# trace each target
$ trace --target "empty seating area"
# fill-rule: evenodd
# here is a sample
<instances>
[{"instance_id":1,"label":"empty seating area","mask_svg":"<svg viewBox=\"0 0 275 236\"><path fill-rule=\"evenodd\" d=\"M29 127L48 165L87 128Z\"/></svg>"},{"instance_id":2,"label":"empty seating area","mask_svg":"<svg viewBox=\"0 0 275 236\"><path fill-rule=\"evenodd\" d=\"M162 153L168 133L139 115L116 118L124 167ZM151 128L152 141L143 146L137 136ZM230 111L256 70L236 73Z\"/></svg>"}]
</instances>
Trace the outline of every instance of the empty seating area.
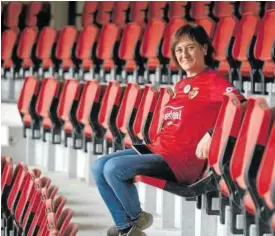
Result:
<instances>
[{"instance_id":1,"label":"empty seating area","mask_svg":"<svg viewBox=\"0 0 275 236\"><path fill-rule=\"evenodd\" d=\"M78 230L78 226L70 221L74 214L73 210L65 207L67 201L66 197L58 194L58 187L52 184L50 178L46 176L41 176L42 174L40 169L28 167L25 163L21 162L15 164L11 157L3 156L1 158L1 216L2 220L1 227L1 235L9 235L62 235L73 236L77 234Z\"/></svg>"},{"instance_id":2,"label":"empty seating area","mask_svg":"<svg viewBox=\"0 0 275 236\"><path fill-rule=\"evenodd\" d=\"M177 231L180 236L204 236L237 235L254 236L275 235L275 43L275 30L275 2L212 2L208 1L194 2L185 1L169 2L146 1L136 2L105 1L101 2L85 2L83 6L81 30L71 25L66 26L59 32L46 22L51 5L46 2L30 2L22 14L24 6L19 2L11 2L1 8L5 29L2 33L1 76L2 102L16 102L23 124L22 137L25 141L24 162L14 163L10 157L1 156L1 180L3 231L7 236L13 232L26 235L76 235L79 226L70 222L73 212L69 207L63 211L67 196L58 196L58 188L51 184L51 177L41 176L41 170L30 166L37 166L45 171L62 172L72 179L84 179L88 187L94 184L91 169L93 161L103 155L130 147L134 144L149 143L154 140L162 125L162 113L166 103L174 96L173 86L183 75L172 60L170 49L172 35L179 27L190 22L194 22L203 26L211 38L215 49L213 67L225 75L249 100L242 104L233 93L225 94L212 136L207 169L200 180L191 185L181 184L144 176L136 176L135 181L143 198L143 208L161 219L161 230ZM25 25L20 25L20 17L24 19Z\"/></svg>"}]
</instances>

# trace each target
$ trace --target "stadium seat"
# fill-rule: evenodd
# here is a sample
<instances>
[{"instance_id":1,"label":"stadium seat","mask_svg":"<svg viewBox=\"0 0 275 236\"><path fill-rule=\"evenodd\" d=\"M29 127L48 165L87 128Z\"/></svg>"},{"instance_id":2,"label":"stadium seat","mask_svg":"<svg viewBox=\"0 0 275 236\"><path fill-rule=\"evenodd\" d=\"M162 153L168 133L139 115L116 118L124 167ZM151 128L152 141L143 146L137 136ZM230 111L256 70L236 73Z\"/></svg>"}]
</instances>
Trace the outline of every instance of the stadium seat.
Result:
<instances>
[{"instance_id":1,"label":"stadium seat","mask_svg":"<svg viewBox=\"0 0 275 236\"><path fill-rule=\"evenodd\" d=\"M271 116L271 108L270 110L264 98L248 98L247 109L244 118L232 157L230 165L230 173L232 180L236 183L235 185L236 189L232 189L230 184L230 192L234 195L232 199L238 207L242 206L241 202L243 201L244 210L244 233L246 236L250 229L250 225L255 223L254 214L256 209L249 203L253 202L248 186L254 181L256 182L256 177L258 173L259 166L261 163L263 152L267 142L270 126L272 121ZM234 208L231 209L234 215ZM252 164L254 168L250 168Z\"/></svg>"},{"instance_id":2,"label":"stadium seat","mask_svg":"<svg viewBox=\"0 0 275 236\"><path fill-rule=\"evenodd\" d=\"M217 23L215 32L213 38L213 45L215 49L214 59L218 61L219 64L217 68L224 76L228 77L228 74L230 70L230 67L227 60L227 55L229 50L231 50L232 46L232 37L236 26L238 22L235 16L233 16L233 6L232 2L216 2L214 9L215 16L219 17L219 22ZM224 30L226 27L226 31Z\"/></svg>"},{"instance_id":3,"label":"stadium seat","mask_svg":"<svg viewBox=\"0 0 275 236\"><path fill-rule=\"evenodd\" d=\"M182 20L185 16L185 8L188 3L188 1L175 1L167 3L169 4L169 8L168 17L170 21L175 17L178 18L182 18Z\"/></svg>"},{"instance_id":4,"label":"stadium seat","mask_svg":"<svg viewBox=\"0 0 275 236\"><path fill-rule=\"evenodd\" d=\"M58 66L59 69L58 73L60 77L63 77L65 71L69 71L69 76L73 76L73 62L71 58L72 58L72 51L77 38L77 31L75 27L71 26L65 26L61 31L58 39L56 48L55 53L56 58L60 60L61 60L61 62Z\"/></svg>"},{"instance_id":5,"label":"stadium seat","mask_svg":"<svg viewBox=\"0 0 275 236\"><path fill-rule=\"evenodd\" d=\"M88 75L89 78L92 79L94 78L94 63L92 59L91 59L93 48L95 47L98 35L98 28L93 25L86 25L82 30L79 35L77 42L75 56L81 61L80 63L80 67L78 75L79 77L80 78L85 80L84 72L85 73L89 72Z\"/></svg>"},{"instance_id":6,"label":"stadium seat","mask_svg":"<svg viewBox=\"0 0 275 236\"><path fill-rule=\"evenodd\" d=\"M194 18L197 24L202 26L206 31L209 37L212 39L213 37L214 32L215 28L215 23L213 19L212 19L208 16L209 12L209 7L210 1L202 1L200 2L193 2L191 7L190 14L192 18Z\"/></svg>"},{"instance_id":7,"label":"stadium seat","mask_svg":"<svg viewBox=\"0 0 275 236\"><path fill-rule=\"evenodd\" d=\"M86 26L95 24L95 14L97 10L98 4L98 2L90 1L86 2L84 2L82 18L82 26L84 27Z\"/></svg>"},{"instance_id":8,"label":"stadium seat","mask_svg":"<svg viewBox=\"0 0 275 236\"><path fill-rule=\"evenodd\" d=\"M65 230L63 235L66 236L75 236L77 234L78 230L78 225L73 223L69 223Z\"/></svg>"},{"instance_id":9,"label":"stadium seat","mask_svg":"<svg viewBox=\"0 0 275 236\"><path fill-rule=\"evenodd\" d=\"M25 25L28 27L32 28L36 30L38 30L37 25L37 20L38 15L42 9L43 5L43 2L30 2L27 8L27 10L25 20Z\"/></svg>"},{"instance_id":10,"label":"stadium seat","mask_svg":"<svg viewBox=\"0 0 275 236\"><path fill-rule=\"evenodd\" d=\"M45 26L42 30L39 35L36 48L36 57L40 60L38 66L37 64L38 76L43 78L47 74L44 72L48 71L48 76L52 76L53 74L54 65L52 60L51 57L53 47L57 37L57 31L53 28L49 26Z\"/></svg>"},{"instance_id":11,"label":"stadium seat","mask_svg":"<svg viewBox=\"0 0 275 236\"><path fill-rule=\"evenodd\" d=\"M123 29L125 27L126 23L127 13L130 3L129 1L115 1L111 19L113 20L111 21L119 27L119 28Z\"/></svg>"},{"instance_id":12,"label":"stadium seat","mask_svg":"<svg viewBox=\"0 0 275 236\"><path fill-rule=\"evenodd\" d=\"M167 3L166 2L156 1L151 1L153 2L149 2L148 13L148 20L154 20L152 19L159 20L163 20L164 18L164 10L166 6Z\"/></svg>"},{"instance_id":13,"label":"stadium seat","mask_svg":"<svg viewBox=\"0 0 275 236\"><path fill-rule=\"evenodd\" d=\"M1 156L1 197L4 196L4 198L9 190L11 183L13 171L13 164L12 159L11 157Z\"/></svg>"},{"instance_id":14,"label":"stadium seat","mask_svg":"<svg viewBox=\"0 0 275 236\"><path fill-rule=\"evenodd\" d=\"M135 22L139 24L142 28L145 28L146 24L145 18L146 14L146 10L148 6L148 1L139 1L135 2L131 2L130 5L130 22Z\"/></svg>"},{"instance_id":15,"label":"stadium seat","mask_svg":"<svg viewBox=\"0 0 275 236\"><path fill-rule=\"evenodd\" d=\"M110 23L111 19L111 14L114 7L115 2L113 1L105 1L103 2L99 2L97 15L96 16L96 21L99 25L103 26Z\"/></svg>"},{"instance_id":16,"label":"stadium seat","mask_svg":"<svg viewBox=\"0 0 275 236\"><path fill-rule=\"evenodd\" d=\"M21 13L23 8L23 4L20 2L10 2L6 7L4 20L4 24L8 29L12 29L13 30L18 34L19 34L19 17Z\"/></svg>"},{"instance_id":17,"label":"stadium seat","mask_svg":"<svg viewBox=\"0 0 275 236\"><path fill-rule=\"evenodd\" d=\"M258 231L258 235L262 235L263 231L269 232L268 227L269 229L269 222L271 222L272 211L274 210L274 205L272 202L272 179L274 179L273 173L275 170L275 150L274 146L275 142L275 122L273 125L262 159L261 164L259 168L257 177L255 183L247 185L251 194L256 207L256 211L255 218ZM255 168L252 164L250 168ZM251 182L251 180L248 181Z\"/></svg>"},{"instance_id":18,"label":"stadium seat","mask_svg":"<svg viewBox=\"0 0 275 236\"><path fill-rule=\"evenodd\" d=\"M259 14L259 2L241 2L240 6L242 17L239 23L236 28L234 35L232 51L229 51L230 58L235 61L229 60L231 68L230 73L231 82L234 82L234 80L239 80L240 84L238 87L243 91L244 89L244 80L251 80L249 81L252 85L252 91L255 91L255 85L251 71L249 59L249 51L252 51L255 43L256 29L260 21ZM248 89L246 85L245 92L247 93Z\"/></svg>"}]
</instances>

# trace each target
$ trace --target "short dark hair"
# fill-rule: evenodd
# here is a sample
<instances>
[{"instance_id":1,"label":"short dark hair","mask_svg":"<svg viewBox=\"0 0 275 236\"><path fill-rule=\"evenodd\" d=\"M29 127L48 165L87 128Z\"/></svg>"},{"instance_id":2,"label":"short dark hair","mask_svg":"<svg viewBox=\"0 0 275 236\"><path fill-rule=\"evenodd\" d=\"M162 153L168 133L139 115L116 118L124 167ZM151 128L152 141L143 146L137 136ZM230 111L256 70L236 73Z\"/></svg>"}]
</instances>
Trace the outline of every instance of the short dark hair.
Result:
<instances>
[{"instance_id":1,"label":"short dark hair","mask_svg":"<svg viewBox=\"0 0 275 236\"><path fill-rule=\"evenodd\" d=\"M171 46L171 52L172 58L179 69L180 67L181 71L182 69L178 62L176 58L175 51L175 49L177 45L183 38L183 37L187 36L191 39L197 42L201 45L207 45L207 53L205 56L205 64L210 67L213 68L215 67L215 61L213 57L213 52L214 54L215 50L207 33L203 27L197 24L193 23L189 23L179 28L173 36Z\"/></svg>"}]
</instances>

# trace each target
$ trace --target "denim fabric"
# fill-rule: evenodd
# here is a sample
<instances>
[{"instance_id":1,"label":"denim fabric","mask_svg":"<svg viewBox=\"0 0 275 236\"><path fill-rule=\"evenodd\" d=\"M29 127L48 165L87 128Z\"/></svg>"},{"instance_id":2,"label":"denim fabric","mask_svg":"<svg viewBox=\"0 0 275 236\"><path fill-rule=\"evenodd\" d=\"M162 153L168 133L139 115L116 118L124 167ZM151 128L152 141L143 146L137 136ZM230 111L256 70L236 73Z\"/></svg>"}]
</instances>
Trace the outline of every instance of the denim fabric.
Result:
<instances>
[{"instance_id":1,"label":"denim fabric","mask_svg":"<svg viewBox=\"0 0 275 236\"><path fill-rule=\"evenodd\" d=\"M151 176L173 181L176 181L175 177L168 165L160 155L154 154L139 155L132 149L129 149L117 152L101 157L94 162L92 169L93 174L97 187L111 214L116 225L119 230L132 226L132 221L138 218L142 211L141 208L136 187L133 181L134 176L139 175L144 175Z\"/></svg>"}]
</instances>

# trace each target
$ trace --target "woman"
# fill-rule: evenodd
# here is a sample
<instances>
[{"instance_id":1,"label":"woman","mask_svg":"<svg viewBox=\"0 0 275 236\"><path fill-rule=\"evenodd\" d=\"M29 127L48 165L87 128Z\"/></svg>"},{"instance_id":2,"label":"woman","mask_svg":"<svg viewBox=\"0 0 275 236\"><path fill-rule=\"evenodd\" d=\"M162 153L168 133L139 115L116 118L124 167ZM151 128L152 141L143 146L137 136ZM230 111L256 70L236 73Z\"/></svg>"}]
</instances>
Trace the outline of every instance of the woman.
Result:
<instances>
[{"instance_id":1,"label":"woman","mask_svg":"<svg viewBox=\"0 0 275 236\"><path fill-rule=\"evenodd\" d=\"M95 161L92 169L97 186L102 197L110 211L116 225L110 228L107 233L108 236L143 236L147 235L141 231L147 228L152 224L153 218L151 214L142 211L139 200L137 190L133 182L134 175L144 175L191 184L200 178L205 164L204 158L207 158L211 137L208 131L214 126L223 98L223 92L233 92L237 94L242 101L242 95L221 75L214 70L210 69L214 63L212 56L214 49L206 32L200 25L190 24L182 27L175 33L171 47L172 56L177 66L185 72L186 76L175 85L175 94L165 107L163 117L163 128L149 147L153 154L139 155L132 149L125 150L102 157Z\"/></svg>"}]
</instances>

